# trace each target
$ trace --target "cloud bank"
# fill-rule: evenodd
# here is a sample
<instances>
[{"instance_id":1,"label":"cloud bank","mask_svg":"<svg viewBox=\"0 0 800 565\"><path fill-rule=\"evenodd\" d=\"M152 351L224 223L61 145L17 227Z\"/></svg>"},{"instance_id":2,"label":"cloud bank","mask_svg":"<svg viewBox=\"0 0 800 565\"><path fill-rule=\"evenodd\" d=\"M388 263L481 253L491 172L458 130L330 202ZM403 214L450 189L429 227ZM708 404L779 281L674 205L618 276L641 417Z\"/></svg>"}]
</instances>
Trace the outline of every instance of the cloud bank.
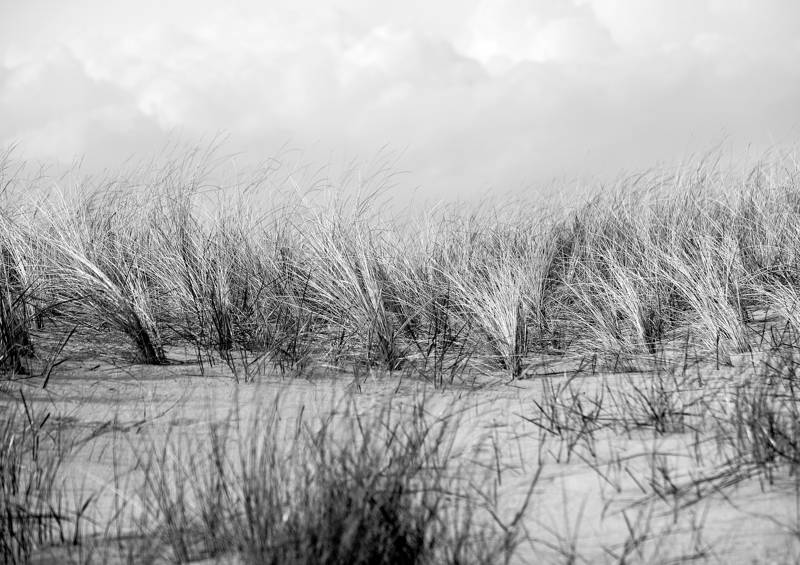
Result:
<instances>
[{"instance_id":1,"label":"cloud bank","mask_svg":"<svg viewBox=\"0 0 800 565\"><path fill-rule=\"evenodd\" d=\"M17 142L26 157L69 161L82 154L92 166L112 166L129 155L155 152L171 134L191 139L222 131L255 162L287 143L323 158L371 157L384 144L401 151L400 165L411 172L404 181L405 191L419 186L422 195L447 199L547 184L550 179L632 170L706 149L723 139L760 150L776 143L797 141L800 116L800 3L788 0L488 0L388 3L365 0L269 2L148 1L140 2L32 0L0 6L0 144Z\"/></svg>"}]
</instances>

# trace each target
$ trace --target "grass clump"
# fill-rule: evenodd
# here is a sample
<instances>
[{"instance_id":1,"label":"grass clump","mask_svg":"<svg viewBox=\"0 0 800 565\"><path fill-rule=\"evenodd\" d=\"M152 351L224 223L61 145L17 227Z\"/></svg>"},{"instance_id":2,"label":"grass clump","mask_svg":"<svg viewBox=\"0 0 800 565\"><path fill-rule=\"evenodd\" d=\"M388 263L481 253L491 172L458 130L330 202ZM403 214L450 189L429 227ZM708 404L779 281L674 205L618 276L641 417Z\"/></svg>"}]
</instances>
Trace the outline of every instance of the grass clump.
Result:
<instances>
[{"instance_id":1,"label":"grass clump","mask_svg":"<svg viewBox=\"0 0 800 565\"><path fill-rule=\"evenodd\" d=\"M0 371L7 371L13 374L26 373L25 360L34 353L30 330L36 315L33 305L33 273L30 272L26 256L33 255L33 249L30 245L28 236L19 225L16 207L6 203L0 211ZM9 152L0 154L0 202L2 202L13 177L9 180L10 156Z\"/></svg>"},{"instance_id":2,"label":"grass clump","mask_svg":"<svg viewBox=\"0 0 800 565\"><path fill-rule=\"evenodd\" d=\"M26 287L16 259L8 247L0 240L0 369L10 371L13 375L27 372L24 363L25 359L33 354L33 347L29 329L30 321Z\"/></svg>"},{"instance_id":3,"label":"grass clump","mask_svg":"<svg viewBox=\"0 0 800 565\"><path fill-rule=\"evenodd\" d=\"M212 427L205 438L175 438L142 454L146 477L142 498L152 529L145 534L157 536L170 549L173 560L186 561L206 556L239 555L245 563L492 563L507 562L524 539L518 521L530 499L530 492L515 517L502 524L471 489L469 475L477 471L459 463L454 441L457 415L435 417L427 413L423 402L396 412L388 405L369 415L357 411L354 402L318 423L281 421L276 404L260 410L247 432L229 425Z\"/></svg>"},{"instance_id":4,"label":"grass clump","mask_svg":"<svg viewBox=\"0 0 800 565\"><path fill-rule=\"evenodd\" d=\"M767 359L754 376L737 385L732 392L728 417L722 420L722 441L729 446L738 465L754 469L754 472L762 473L771 480L776 471L786 469L789 475L796 475L800 466L800 389L798 383L800 376L800 364L791 350L784 350Z\"/></svg>"}]
</instances>

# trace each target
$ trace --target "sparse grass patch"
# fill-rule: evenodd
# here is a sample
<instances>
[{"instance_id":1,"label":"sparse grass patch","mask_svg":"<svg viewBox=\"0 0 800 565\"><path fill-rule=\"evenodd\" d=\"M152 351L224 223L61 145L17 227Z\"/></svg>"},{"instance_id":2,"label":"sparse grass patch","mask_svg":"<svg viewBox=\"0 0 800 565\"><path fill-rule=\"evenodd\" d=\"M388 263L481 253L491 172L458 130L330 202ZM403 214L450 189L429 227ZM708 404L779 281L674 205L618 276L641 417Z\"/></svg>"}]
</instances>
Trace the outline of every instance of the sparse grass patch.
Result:
<instances>
[{"instance_id":1,"label":"sparse grass patch","mask_svg":"<svg viewBox=\"0 0 800 565\"><path fill-rule=\"evenodd\" d=\"M21 403L0 419L0 560L4 563L27 563L33 552L51 543L78 543L81 538L82 516L91 502L90 497L74 508L65 505L60 491L62 466L69 449L58 435L58 431L48 426L49 412L42 415L35 413L32 406L21 395Z\"/></svg>"},{"instance_id":2,"label":"sparse grass patch","mask_svg":"<svg viewBox=\"0 0 800 565\"><path fill-rule=\"evenodd\" d=\"M538 473L532 477L528 495L505 523L499 518L510 513L488 507L471 489L485 477L470 478L477 470L458 462L459 455L453 443L458 414L435 417L426 412L424 401L397 412L387 403L375 413L365 414L350 400L341 413L332 413L317 424L303 421L283 422L275 404L261 409L251 424L242 429L231 423L210 428L206 437L171 437L140 455L146 478L142 499L154 529L142 533L160 538L177 561L236 553L247 563L507 563L524 537L519 520L529 505Z\"/></svg>"},{"instance_id":3,"label":"sparse grass patch","mask_svg":"<svg viewBox=\"0 0 800 565\"><path fill-rule=\"evenodd\" d=\"M723 425L724 441L730 444L736 459L743 465L753 465L762 471L771 479L775 471L785 469L789 475L796 475L800 463L800 365L793 350L784 350L766 360L758 372L735 387L730 400L730 413Z\"/></svg>"}]
</instances>

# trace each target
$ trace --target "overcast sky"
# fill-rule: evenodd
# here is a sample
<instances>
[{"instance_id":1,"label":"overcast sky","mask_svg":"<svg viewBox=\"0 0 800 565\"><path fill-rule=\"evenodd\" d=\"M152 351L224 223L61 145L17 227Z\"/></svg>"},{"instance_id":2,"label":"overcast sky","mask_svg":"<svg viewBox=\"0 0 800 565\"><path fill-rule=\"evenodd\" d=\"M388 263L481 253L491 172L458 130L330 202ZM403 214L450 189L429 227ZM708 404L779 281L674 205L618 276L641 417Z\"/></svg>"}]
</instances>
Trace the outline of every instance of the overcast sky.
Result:
<instances>
[{"instance_id":1,"label":"overcast sky","mask_svg":"<svg viewBox=\"0 0 800 565\"><path fill-rule=\"evenodd\" d=\"M149 155L173 135L189 141L227 131L229 150L246 150L243 160L262 160L287 143L316 160L370 159L385 144L399 153L398 167L410 171L402 180L402 191L419 187L422 195L445 199L549 184L550 180L633 171L661 162L670 162L721 143L754 154L776 144L795 143L800 132L800 2L793 0L407 0L398 3L372 0L173 1L165 0L0 0L0 144L18 143L24 157L70 161L77 155L86 155L87 166L112 166L131 154Z\"/></svg>"}]
</instances>

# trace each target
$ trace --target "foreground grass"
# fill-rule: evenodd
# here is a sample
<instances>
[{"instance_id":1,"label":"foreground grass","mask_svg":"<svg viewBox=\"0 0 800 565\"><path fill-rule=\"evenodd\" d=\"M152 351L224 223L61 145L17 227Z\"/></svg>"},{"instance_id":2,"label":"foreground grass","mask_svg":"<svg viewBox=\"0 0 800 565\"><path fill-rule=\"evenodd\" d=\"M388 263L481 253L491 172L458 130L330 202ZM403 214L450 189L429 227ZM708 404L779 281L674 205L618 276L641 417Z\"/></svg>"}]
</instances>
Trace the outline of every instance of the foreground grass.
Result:
<instances>
[{"instance_id":1,"label":"foreground grass","mask_svg":"<svg viewBox=\"0 0 800 565\"><path fill-rule=\"evenodd\" d=\"M782 348L743 372L669 368L647 373L607 375L568 373L527 382L510 404L483 391L392 392L392 387L351 395L330 383L342 395L322 411L287 399L300 383L275 381L272 388L232 384L210 390L212 395L244 392L248 398L220 418L207 409L175 412L172 396L163 398L171 413L165 420L149 389L143 407L136 401L120 408L110 421L98 420L97 398L69 426L65 414L79 415L73 400L61 402L78 381L52 384L57 389L31 402L32 383L6 385L0 475L1 538L4 562L141 563L230 562L584 563L729 562L735 557L749 561L772 551L778 562L792 562L800 553L800 514L796 513L800 456L798 380L800 369L795 353ZM744 544L731 547L730 528L746 519ZM308 385L314 395L323 394L318 385ZM510 387L495 388L507 396ZM151 419L138 420L144 410Z\"/></svg>"},{"instance_id":2,"label":"foreground grass","mask_svg":"<svg viewBox=\"0 0 800 565\"><path fill-rule=\"evenodd\" d=\"M537 475L531 476L531 490L507 524L497 521L471 489L485 480L487 473L461 463L452 443L458 422L456 413L437 418L427 413L424 400L396 415L388 405L369 415L360 414L352 401L314 426L297 417L288 429L280 419L277 403L259 411L247 429L214 426L205 438L184 437L155 442L143 456L145 487L141 496L146 513L140 519L151 527L149 537L160 539L170 549L173 560L182 562L203 557L237 553L247 563L507 563L524 537L518 521L527 508Z\"/></svg>"},{"instance_id":3,"label":"foreground grass","mask_svg":"<svg viewBox=\"0 0 800 565\"><path fill-rule=\"evenodd\" d=\"M4 453L0 467L0 555L5 563L50 562L93 563L184 563L205 560L244 563L508 563L528 537L520 521L530 505L540 472L529 475L527 493L510 508L497 508L483 492L503 464L498 458L487 468L463 456L481 446L473 442L458 446L455 441L462 416L455 411L431 412L424 396L363 411L351 396L332 410L304 418L302 411L287 418L280 396L245 417L237 411L199 433L170 425L166 431L151 427L144 438L129 445L134 464L129 468L116 467L109 485L76 499L68 481L81 478L67 475L67 462L79 454L80 445L90 443L100 436L81 437L68 443L55 436L59 425L48 425L49 414L35 420L17 413L1 430ZM105 490L113 494L113 504L100 516L94 511Z\"/></svg>"}]
</instances>

